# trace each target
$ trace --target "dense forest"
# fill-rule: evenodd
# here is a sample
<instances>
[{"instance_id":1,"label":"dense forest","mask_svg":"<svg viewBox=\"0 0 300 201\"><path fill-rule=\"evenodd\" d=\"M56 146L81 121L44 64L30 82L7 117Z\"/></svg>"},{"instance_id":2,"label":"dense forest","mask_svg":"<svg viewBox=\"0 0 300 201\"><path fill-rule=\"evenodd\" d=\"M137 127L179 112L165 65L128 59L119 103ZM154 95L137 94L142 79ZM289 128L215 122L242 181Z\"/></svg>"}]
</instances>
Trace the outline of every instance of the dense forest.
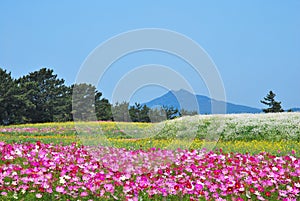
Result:
<instances>
[{"instance_id":1,"label":"dense forest","mask_svg":"<svg viewBox=\"0 0 300 201\"><path fill-rule=\"evenodd\" d=\"M106 98L102 97L102 93L97 91L96 87L89 84L77 84L69 86L66 85L64 79L59 79L52 69L43 68L37 71L35 71L16 79L12 78L11 73L4 69L0 68L0 124L3 125L15 124L32 123L53 122L72 121L74 116L82 116L87 118L81 118L89 121L89 114L96 114L97 120L108 121L122 121L145 122L158 122L167 119L172 119L185 114L196 114L183 110L179 112L177 108L164 106L160 108L150 108L139 103L132 105L126 102L119 103L112 105Z\"/></svg>"}]
</instances>

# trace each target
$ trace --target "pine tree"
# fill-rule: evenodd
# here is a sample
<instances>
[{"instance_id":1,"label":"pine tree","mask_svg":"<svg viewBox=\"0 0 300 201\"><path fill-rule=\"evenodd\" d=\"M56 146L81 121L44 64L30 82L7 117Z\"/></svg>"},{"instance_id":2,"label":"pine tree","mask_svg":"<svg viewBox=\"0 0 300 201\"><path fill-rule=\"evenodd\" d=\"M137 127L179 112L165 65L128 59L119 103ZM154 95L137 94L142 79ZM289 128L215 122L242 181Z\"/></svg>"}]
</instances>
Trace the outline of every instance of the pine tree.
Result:
<instances>
[{"instance_id":1,"label":"pine tree","mask_svg":"<svg viewBox=\"0 0 300 201\"><path fill-rule=\"evenodd\" d=\"M52 69L43 68L39 70L32 72L27 75L22 77L17 80L17 84L20 91L19 93L23 94L24 98L27 102L24 108L20 108L23 117L25 122L35 123L40 122L50 122L64 120L62 114L69 113L69 108L66 102L67 94L67 88L64 84L64 79L58 79L56 74L54 74Z\"/></svg>"},{"instance_id":2,"label":"pine tree","mask_svg":"<svg viewBox=\"0 0 300 201\"><path fill-rule=\"evenodd\" d=\"M175 119L175 118L180 116L179 110L173 106L171 106L163 105L162 109L165 111L167 119L169 120L171 119Z\"/></svg>"},{"instance_id":3,"label":"pine tree","mask_svg":"<svg viewBox=\"0 0 300 201\"><path fill-rule=\"evenodd\" d=\"M263 112L267 113L271 113L282 112L284 111L281 106L281 102L275 101L275 98L276 94L271 91L267 94L267 96L263 98L265 99L260 101L260 102L270 107L267 107L269 108L263 109Z\"/></svg>"},{"instance_id":4,"label":"pine tree","mask_svg":"<svg viewBox=\"0 0 300 201\"><path fill-rule=\"evenodd\" d=\"M21 99L20 94L19 96L17 92L16 94L16 88L17 86L14 79L11 77L11 73L1 68L0 69L0 125L5 124L15 123L15 114L18 109L16 106Z\"/></svg>"}]
</instances>

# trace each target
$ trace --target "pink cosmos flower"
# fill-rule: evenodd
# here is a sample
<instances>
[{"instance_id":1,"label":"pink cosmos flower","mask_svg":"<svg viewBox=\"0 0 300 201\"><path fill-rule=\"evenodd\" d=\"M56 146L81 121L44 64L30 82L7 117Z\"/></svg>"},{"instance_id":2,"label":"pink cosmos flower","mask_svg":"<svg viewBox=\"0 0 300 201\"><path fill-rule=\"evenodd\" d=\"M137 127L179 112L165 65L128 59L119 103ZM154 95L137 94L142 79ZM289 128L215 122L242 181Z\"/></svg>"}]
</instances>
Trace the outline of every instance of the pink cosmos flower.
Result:
<instances>
[{"instance_id":1,"label":"pink cosmos flower","mask_svg":"<svg viewBox=\"0 0 300 201\"><path fill-rule=\"evenodd\" d=\"M42 196L43 195L39 193L37 194L36 195L37 198L41 198Z\"/></svg>"},{"instance_id":2,"label":"pink cosmos flower","mask_svg":"<svg viewBox=\"0 0 300 201\"><path fill-rule=\"evenodd\" d=\"M83 192L81 192L80 196L83 197L89 196L87 195L89 194L85 191Z\"/></svg>"},{"instance_id":3,"label":"pink cosmos flower","mask_svg":"<svg viewBox=\"0 0 300 201\"><path fill-rule=\"evenodd\" d=\"M156 149L146 150L128 150L109 147L100 147L94 152L96 157L92 157L88 147L74 145L65 145L32 144L9 144L1 143L0 148L0 157L4 162L0 168L0 193L4 196L13 191L25 191L32 194L36 197L55 191L62 194L66 194L75 199L89 195L110 199L117 186L124 186L120 196L133 199L142 191L146 190L149 195L185 195L189 194L191 200L200 197L207 199L231 200L235 201L244 194L249 198L255 194L259 200L268 199L270 194L279 194L278 200L293 201L299 199L300 184L298 180L300 173L300 160L295 156L274 156L268 153L262 153L255 155L236 153L218 153L212 151L204 154L199 150L184 150L180 149L175 151ZM14 159L20 157L28 163L15 164ZM8 182L2 178L7 178L12 182ZM55 186L61 181L61 186ZM22 152L21 157L17 153ZM168 163L164 162L168 157Z\"/></svg>"},{"instance_id":4,"label":"pink cosmos flower","mask_svg":"<svg viewBox=\"0 0 300 201\"><path fill-rule=\"evenodd\" d=\"M104 187L107 192L114 193L114 186L111 184L105 184Z\"/></svg>"},{"instance_id":5,"label":"pink cosmos flower","mask_svg":"<svg viewBox=\"0 0 300 201\"><path fill-rule=\"evenodd\" d=\"M56 191L60 193L64 193L65 189L64 191L64 187L61 186L57 186L56 189Z\"/></svg>"}]
</instances>

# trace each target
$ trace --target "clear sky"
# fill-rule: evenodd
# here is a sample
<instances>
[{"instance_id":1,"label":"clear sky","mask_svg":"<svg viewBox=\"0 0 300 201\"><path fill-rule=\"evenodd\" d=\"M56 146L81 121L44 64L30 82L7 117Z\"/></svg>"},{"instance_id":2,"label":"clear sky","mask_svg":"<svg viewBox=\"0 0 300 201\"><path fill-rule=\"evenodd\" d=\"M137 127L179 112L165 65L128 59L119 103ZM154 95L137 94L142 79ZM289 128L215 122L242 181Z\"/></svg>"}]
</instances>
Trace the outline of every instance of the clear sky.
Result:
<instances>
[{"instance_id":1,"label":"clear sky","mask_svg":"<svg viewBox=\"0 0 300 201\"><path fill-rule=\"evenodd\" d=\"M84 60L94 48L108 39L123 32L143 28L160 28L172 30L183 34L197 42L210 56L218 68L224 84L228 101L236 103L260 108L264 107L259 101L272 89L277 95L277 100L282 101L283 108L300 107L300 1L296 0L282 1L277 0L255 1L115 1L31 1L11 1L0 1L0 67L9 70L15 78L44 67L52 68L59 77L65 79L68 85L74 83L77 74ZM187 65L178 59L164 53L154 52L130 55L117 62L110 70L105 79L107 83L97 87L108 99L115 83L120 77L134 66L158 63L176 68L180 65ZM162 93L162 89L157 88L156 90L146 89L140 91L136 98L142 102L147 98L154 97ZM193 77L191 72L180 72L191 77L191 83L198 86L196 92L205 95L209 95L202 81Z\"/></svg>"}]
</instances>

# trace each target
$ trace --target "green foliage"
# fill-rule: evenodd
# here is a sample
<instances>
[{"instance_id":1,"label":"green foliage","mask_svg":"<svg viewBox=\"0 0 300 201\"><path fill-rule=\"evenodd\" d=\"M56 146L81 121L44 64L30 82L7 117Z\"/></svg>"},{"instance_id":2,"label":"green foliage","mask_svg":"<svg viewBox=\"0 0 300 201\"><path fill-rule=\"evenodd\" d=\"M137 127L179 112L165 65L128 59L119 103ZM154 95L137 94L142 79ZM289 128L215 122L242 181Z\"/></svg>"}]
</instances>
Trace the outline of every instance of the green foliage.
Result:
<instances>
[{"instance_id":1,"label":"green foliage","mask_svg":"<svg viewBox=\"0 0 300 201\"><path fill-rule=\"evenodd\" d=\"M112 114L112 110L111 108L112 106L107 99L103 98L101 98L102 94L102 93L96 91L95 98L95 110L97 117L97 119L102 121L113 120Z\"/></svg>"},{"instance_id":2,"label":"green foliage","mask_svg":"<svg viewBox=\"0 0 300 201\"><path fill-rule=\"evenodd\" d=\"M95 86L88 84L83 83L81 84L76 84L71 86L72 92L72 113L75 120L80 121L84 121L107 120L112 120L111 105L108 101L107 99L101 98L102 94L102 93L97 91Z\"/></svg>"},{"instance_id":3,"label":"green foliage","mask_svg":"<svg viewBox=\"0 0 300 201\"><path fill-rule=\"evenodd\" d=\"M167 106L165 105L161 108L165 111L166 115L166 116L168 120L173 119L180 116L179 110L176 108L172 106Z\"/></svg>"},{"instance_id":4,"label":"green foliage","mask_svg":"<svg viewBox=\"0 0 300 201\"><path fill-rule=\"evenodd\" d=\"M268 113L272 113L281 112L285 111L281 108L281 102L275 101L275 98L276 94L271 91L266 95L268 96L264 97L264 100L261 100L261 104L262 103L268 106L268 108L264 109L263 108L263 112Z\"/></svg>"},{"instance_id":5,"label":"green foliage","mask_svg":"<svg viewBox=\"0 0 300 201\"><path fill-rule=\"evenodd\" d=\"M190 111L183 108L182 108L179 113L180 115L178 116L193 116L198 114L198 112L196 111Z\"/></svg>"},{"instance_id":6,"label":"green foliage","mask_svg":"<svg viewBox=\"0 0 300 201\"><path fill-rule=\"evenodd\" d=\"M0 68L0 125L32 123L57 122L62 122L71 121L75 119L81 121L94 121L99 120L104 121L135 122L160 122L169 119L173 119L177 117L189 113L184 110L180 112L172 106L164 106L159 109L155 108L151 109L145 105L136 102L132 107L126 102L118 103L112 106L107 99L102 98L102 93L96 90L96 87L90 84L83 83L66 86L64 80L57 77L51 69L43 68L37 71L32 72L24 76L17 79L13 79L10 73Z\"/></svg>"},{"instance_id":7,"label":"green foliage","mask_svg":"<svg viewBox=\"0 0 300 201\"><path fill-rule=\"evenodd\" d=\"M141 105L140 103L135 103L135 105L131 106L130 106L128 102L124 102L120 103L117 102L112 108L113 119L114 121L125 122L162 122L162 121L174 119L180 116L180 113L177 108L175 108L172 106L163 106L159 108L150 108L145 105Z\"/></svg>"},{"instance_id":8,"label":"green foliage","mask_svg":"<svg viewBox=\"0 0 300 201\"><path fill-rule=\"evenodd\" d=\"M19 104L20 109L19 118L22 121L19 123L25 123L30 122L34 123L43 122L49 122L65 120L70 120L69 114L70 112L70 108L68 104L66 104L68 98L70 98L68 92L67 88L64 84L64 79L58 79L57 75L53 74L53 70L43 68L38 71L33 72L28 75L24 76L16 80L20 94L23 94L23 98L26 104Z\"/></svg>"},{"instance_id":9,"label":"green foliage","mask_svg":"<svg viewBox=\"0 0 300 201\"><path fill-rule=\"evenodd\" d=\"M135 103L135 105L134 106L130 106L129 110L129 114L132 122L150 122L149 114L150 108L149 108L145 105L143 106L139 103Z\"/></svg>"},{"instance_id":10,"label":"green foliage","mask_svg":"<svg viewBox=\"0 0 300 201\"><path fill-rule=\"evenodd\" d=\"M112 108L113 119L114 121L123 122L129 122L131 121L129 111L129 104L128 102L124 102L120 103L117 102Z\"/></svg>"},{"instance_id":11,"label":"green foliage","mask_svg":"<svg viewBox=\"0 0 300 201\"><path fill-rule=\"evenodd\" d=\"M50 69L43 68L37 71L32 72L15 80L11 76L7 71L0 68L0 125L15 124L53 122L63 122L73 120L73 115L81 120L112 120L111 105L107 99L101 98L102 94L96 90L94 86L87 84L72 85L71 87L66 86L63 79L58 79L56 74ZM96 113L96 118L91 116ZM72 102L73 104L73 111L72 108Z\"/></svg>"},{"instance_id":12,"label":"green foliage","mask_svg":"<svg viewBox=\"0 0 300 201\"><path fill-rule=\"evenodd\" d=\"M11 73L9 73L1 68L0 69L0 124L4 125L8 124L15 123L16 116L18 112L18 104L26 104L26 102L22 102L22 96L18 91L17 86L15 80L11 77Z\"/></svg>"},{"instance_id":13,"label":"green foliage","mask_svg":"<svg viewBox=\"0 0 300 201\"><path fill-rule=\"evenodd\" d=\"M151 108L149 111L149 117L151 121L151 122L155 123L156 122L162 122L166 120L167 119L165 110L164 110L161 108L153 107L155 108Z\"/></svg>"}]
</instances>

